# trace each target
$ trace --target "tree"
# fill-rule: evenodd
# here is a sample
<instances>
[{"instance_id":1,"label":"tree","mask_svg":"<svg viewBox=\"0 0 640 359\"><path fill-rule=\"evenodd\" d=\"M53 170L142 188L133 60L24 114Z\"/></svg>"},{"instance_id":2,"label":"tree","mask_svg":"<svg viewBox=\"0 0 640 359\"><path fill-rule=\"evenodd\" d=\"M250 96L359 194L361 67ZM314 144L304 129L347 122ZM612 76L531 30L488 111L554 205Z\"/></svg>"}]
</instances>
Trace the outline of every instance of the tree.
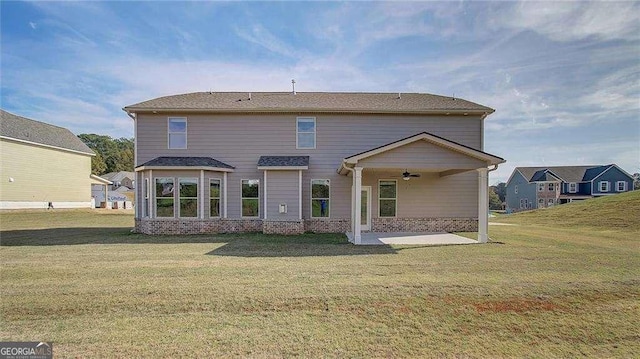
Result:
<instances>
[{"instance_id":1,"label":"tree","mask_svg":"<svg viewBox=\"0 0 640 359\"><path fill-rule=\"evenodd\" d=\"M493 188L489 188L489 208L493 210L501 210L502 208L502 202L499 197L496 193Z\"/></svg>"},{"instance_id":2,"label":"tree","mask_svg":"<svg viewBox=\"0 0 640 359\"><path fill-rule=\"evenodd\" d=\"M496 185L492 186L491 187L498 196L501 202L505 202L506 200L506 183L502 182L501 182Z\"/></svg>"},{"instance_id":3,"label":"tree","mask_svg":"<svg viewBox=\"0 0 640 359\"><path fill-rule=\"evenodd\" d=\"M635 190L639 190L640 188L640 173L634 173L633 176L633 189Z\"/></svg>"},{"instance_id":4,"label":"tree","mask_svg":"<svg viewBox=\"0 0 640 359\"><path fill-rule=\"evenodd\" d=\"M114 139L109 136L93 134L82 134L77 136L97 154L92 159L92 173L98 175L111 172L124 171L133 171L134 161L134 140L125 138Z\"/></svg>"}]
</instances>

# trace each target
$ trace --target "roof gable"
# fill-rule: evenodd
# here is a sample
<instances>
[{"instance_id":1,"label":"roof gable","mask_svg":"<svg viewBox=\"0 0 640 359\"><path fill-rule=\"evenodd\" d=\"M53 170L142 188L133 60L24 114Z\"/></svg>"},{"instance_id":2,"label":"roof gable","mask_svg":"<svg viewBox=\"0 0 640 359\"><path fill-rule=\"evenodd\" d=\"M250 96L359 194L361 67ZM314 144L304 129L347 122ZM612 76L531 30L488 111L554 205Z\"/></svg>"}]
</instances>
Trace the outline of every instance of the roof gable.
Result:
<instances>
[{"instance_id":1,"label":"roof gable","mask_svg":"<svg viewBox=\"0 0 640 359\"><path fill-rule=\"evenodd\" d=\"M21 142L26 142L78 152L89 155L96 155L93 151L68 129L18 116L0 109L0 136L7 138L14 139Z\"/></svg>"},{"instance_id":2,"label":"roof gable","mask_svg":"<svg viewBox=\"0 0 640 359\"><path fill-rule=\"evenodd\" d=\"M495 112L491 108L462 99L430 94L414 93L355 93L323 92L298 92L294 94L287 92L197 92L162 97L127 106L123 110L130 112L137 112L167 110L216 112L299 112L303 111L316 112L394 113L466 113L489 114Z\"/></svg>"},{"instance_id":3,"label":"roof gable","mask_svg":"<svg viewBox=\"0 0 640 359\"><path fill-rule=\"evenodd\" d=\"M419 141L426 141L437 146L458 152L473 158L495 164L503 163L506 161L503 158L478 150L427 132L423 132L367 151L346 157L344 161L347 163L355 164L360 160L403 146Z\"/></svg>"},{"instance_id":4,"label":"roof gable","mask_svg":"<svg viewBox=\"0 0 640 359\"><path fill-rule=\"evenodd\" d=\"M559 166L537 167L517 167L516 169L530 182L556 180L554 179L547 179L546 175L550 173L557 178L567 183L576 182L588 182L592 180L608 169L611 165L590 165L586 166ZM545 178L540 174L545 173Z\"/></svg>"}]
</instances>

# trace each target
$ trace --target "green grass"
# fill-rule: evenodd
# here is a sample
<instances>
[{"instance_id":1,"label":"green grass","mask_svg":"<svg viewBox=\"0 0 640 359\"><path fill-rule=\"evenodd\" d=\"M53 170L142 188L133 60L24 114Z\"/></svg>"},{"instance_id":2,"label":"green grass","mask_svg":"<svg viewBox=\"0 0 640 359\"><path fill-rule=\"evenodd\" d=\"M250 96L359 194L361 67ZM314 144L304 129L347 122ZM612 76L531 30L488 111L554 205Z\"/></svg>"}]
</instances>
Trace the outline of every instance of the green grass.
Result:
<instances>
[{"instance_id":1,"label":"green grass","mask_svg":"<svg viewBox=\"0 0 640 359\"><path fill-rule=\"evenodd\" d=\"M56 357L166 357L189 356L226 357L610 357L640 357L640 234L638 226L600 225L587 227L547 218L558 207L541 214L506 216L514 226L490 226L493 244L437 247L399 246L355 247L340 235L268 236L255 234L239 235L150 237L130 233L132 214L114 211L1 212L0 340L53 340ZM631 206L626 218L638 218L640 211ZM601 203L593 202L592 211L600 211Z\"/></svg>"}]
</instances>

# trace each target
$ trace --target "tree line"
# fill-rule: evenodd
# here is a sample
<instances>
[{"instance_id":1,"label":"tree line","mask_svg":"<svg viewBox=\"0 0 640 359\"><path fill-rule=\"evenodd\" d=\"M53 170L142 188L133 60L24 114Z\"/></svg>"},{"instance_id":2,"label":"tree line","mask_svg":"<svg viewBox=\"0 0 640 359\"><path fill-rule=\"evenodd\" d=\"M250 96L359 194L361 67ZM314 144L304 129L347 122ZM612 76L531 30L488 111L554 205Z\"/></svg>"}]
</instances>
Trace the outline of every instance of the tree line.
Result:
<instances>
[{"instance_id":1,"label":"tree line","mask_svg":"<svg viewBox=\"0 0 640 359\"><path fill-rule=\"evenodd\" d=\"M77 136L90 148L97 154L92 158L91 167L92 174L99 175L112 172L125 171L133 171L134 167L134 138L123 138L115 139L105 135L89 134L81 134Z\"/></svg>"}]
</instances>

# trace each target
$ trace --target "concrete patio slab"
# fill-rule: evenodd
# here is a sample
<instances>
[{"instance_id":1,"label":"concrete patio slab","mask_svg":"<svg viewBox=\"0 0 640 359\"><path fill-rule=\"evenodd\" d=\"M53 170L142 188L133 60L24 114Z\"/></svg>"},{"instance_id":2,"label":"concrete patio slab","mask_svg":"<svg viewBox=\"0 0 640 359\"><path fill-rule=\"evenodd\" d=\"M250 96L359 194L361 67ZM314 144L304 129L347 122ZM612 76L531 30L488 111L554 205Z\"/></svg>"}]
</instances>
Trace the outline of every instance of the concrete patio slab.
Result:
<instances>
[{"instance_id":1,"label":"concrete patio slab","mask_svg":"<svg viewBox=\"0 0 640 359\"><path fill-rule=\"evenodd\" d=\"M472 244L477 244L478 242L474 240L453 234L444 232L436 233L409 233L403 232L381 233L375 233L369 232L360 234L362 238L361 243L363 245L381 245L400 244L404 245L408 244L413 245L449 245ZM348 240L353 243L353 237L352 233L347 233Z\"/></svg>"}]
</instances>

